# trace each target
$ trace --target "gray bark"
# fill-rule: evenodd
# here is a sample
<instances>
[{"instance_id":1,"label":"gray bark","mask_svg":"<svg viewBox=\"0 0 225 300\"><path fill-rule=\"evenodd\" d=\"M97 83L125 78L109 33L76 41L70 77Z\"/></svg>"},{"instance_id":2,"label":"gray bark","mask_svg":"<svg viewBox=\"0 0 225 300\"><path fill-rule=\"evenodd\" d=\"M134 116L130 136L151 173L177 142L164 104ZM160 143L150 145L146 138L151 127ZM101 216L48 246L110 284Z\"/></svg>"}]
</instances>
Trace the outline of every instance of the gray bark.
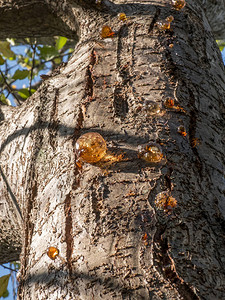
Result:
<instances>
[{"instance_id":1,"label":"gray bark","mask_svg":"<svg viewBox=\"0 0 225 300\"><path fill-rule=\"evenodd\" d=\"M69 63L54 73L25 104L9 112L3 106L1 114L2 122L0 128L1 143L0 162L2 175L0 188L5 210L0 212L14 236L0 232L1 247L5 247L3 237L11 238L11 250L14 246L13 239L22 241L19 299L216 299L223 299L225 286L225 272L224 219L225 215L224 148L224 97L225 83L224 68L220 54L203 11L194 1L189 1L182 11L173 11L166 1L144 1L134 4L129 1L122 5L107 2L103 10L91 6L92 0L81 8L82 1L50 1L46 1L55 14L64 14L64 10L71 11L79 25L79 42ZM110 150L116 154L124 151L124 160L111 165L105 163L85 164L80 171L75 164L75 142L80 135L90 131L97 131L104 137ZM137 157L137 146L153 140L163 148L164 159L159 164L148 164ZM169 189L179 204L171 213L157 209L155 202L156 194ZM157 116L148 116L141 108L144 100L150 100L159 104L161 111ZM104 24L109 24L118 34L110 41L99 39L99 32ZM173 14L172 31L161 32L155 22ZM52 261L46 254L48 246L57 246L63 259ZM162 104L167 97L172 97L184 110L166 109ZM124 11L130 19L126 23L118 22L117 11ZM179 135L176 129L183 124L188 132L186 137ZM193 146L194 138L200 138L200 145ZM146 232L148 237L146 242L142 240Z\"/></svg>"},{"instance_id":2,"label":"gray bark","mask_svg":"<svg viewBox=\"0 0 225 300\"><path fill-rule=\"evenodd\" d=\"M78 27L75 20L72 20L70 12L67 13L62 20L60 13L57 16L52 8L51 10L45 0L19 0L13 1L9 0L5 0L0 2L0 26L1 30L0 37L1 39L12 38L37 37L41 37L58 36L56 35L64 36L75 39L78 39L77 35ZM70 22L67 20L70 19Z\"/></svg>"},{"instance_id":3,"label":"gray bark","mask_svg":"<svg viewBox=\"0 0 225 300\"><path fill-rule=\"evenodd\" d=\"M209 23L216 39L225 39L225 1L223 0L199 0L199 1L203 8L207 17Z\"/></svg>"}]
</instances>

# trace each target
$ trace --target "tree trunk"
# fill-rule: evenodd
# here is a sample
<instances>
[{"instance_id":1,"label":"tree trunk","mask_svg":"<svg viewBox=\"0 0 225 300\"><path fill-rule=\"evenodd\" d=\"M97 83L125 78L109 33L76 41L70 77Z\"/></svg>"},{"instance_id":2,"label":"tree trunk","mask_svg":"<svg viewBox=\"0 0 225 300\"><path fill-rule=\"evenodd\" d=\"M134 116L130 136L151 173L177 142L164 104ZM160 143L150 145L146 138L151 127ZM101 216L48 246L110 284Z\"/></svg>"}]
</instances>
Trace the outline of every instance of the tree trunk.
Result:
<instances>
[{"instance_id":1,"label":"tree trunk","mask_svg":"<svg viewBox=\"0 0 225 300\"><path fill-rule=\"evenodd\" d=\"M58 15L68 11L72 12L79 27L79 41L69 62L54 73L25 104L10 111L2 106L0 133L2 143L0 155L1 177L1 226L0 237L2 249L10 248L12 259L5 251L0 253L1 263L13 259L22 239L21 269L19 276L19 299L218 299L224 298L225 274L224 218L225 214L224 149L224 106L225 78L222 60L203 11L195 1L189 1L184 9L176 11L165 1L140 1L134 5L129 1L115 1L95 5L95 1L58 1L56 6L54 1L48 0L49 9ZM76 165L75 144L80 135L89 132L98 132L105 138L108 148L108 160L93 164L83 164L82 169ZM162 148L163 158L159 163L149 163L138 157L138 145L153 142ZM168 203L160 206L156 201L160 192L166 192L177 201L177 206L171 209ZM117 33L112 39L101 39L98 34L106 23ZM170 30L162 31L156 22L167 18L170 14L174 17ZM52 261L47 255L47 250L50 245L59 249L60 257ZM156 114L144 109L144 101L158 104ZM117 12L125 12L129 20L124 22L118 20ZM172 108L165 105L165 101L169 96L176 101ZM186 129L183 135L178 132L181 125Z\"/></svg>"}]
</instances>

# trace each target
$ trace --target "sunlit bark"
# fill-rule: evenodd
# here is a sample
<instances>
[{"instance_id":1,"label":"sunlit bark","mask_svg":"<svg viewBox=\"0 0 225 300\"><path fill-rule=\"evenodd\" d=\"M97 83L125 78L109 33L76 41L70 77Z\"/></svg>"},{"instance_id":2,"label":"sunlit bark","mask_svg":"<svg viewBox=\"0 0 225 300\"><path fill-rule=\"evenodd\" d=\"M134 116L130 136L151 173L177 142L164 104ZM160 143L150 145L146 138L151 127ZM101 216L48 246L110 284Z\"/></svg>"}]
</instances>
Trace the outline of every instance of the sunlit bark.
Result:
<instances>
[{"instance_id":1,"label":"sunlit bark","mask_svg":"<svg viewBox=\"0 0 225 300\"><path fill-rule=\"evenodd\" d=\"M57 6L51 1L47 1L50 8L58 15L70 10L79 25L79 42L70 61L44 82L36 93L25 103L8 116L6 110L1 113L2 122L0 128L1 143L0 163L2 174L0 188L5 204L17 220L17 232L13 228L9 215L5 220L22 241L19 299L159 299L222 299L224 291L224 271L225 251L224 246L225 186L223 174L224 170L224 67L217 47L202 9L193 1L189 1L183 10L177 12L165 1L140 1L134 5L129 1L115 1L114 5L106 1L106 10L89 7L80 7L83 1L57 1ZM77 167L75 161L75 142L80 135L91 131L98 132L105 138L110 153L120 158L114 163L84 164L82 170ZM149 163L138 158L138 145L147 143L152 141L162 148L163 158L159 163ZM177 202L177 206L171 210L167 207L160 209L155 202L156 196L166 190ZM102 40L99 35L104 24L109 24L116 33L115 37L109 40ZM175 16L169 31L160 31L155 22L165 19L170 15ZM151 101L158 104L159 111L152 115L143 110L144 101ZM49 245L59 248L61 259L51 260L46 254ZM174 98L175 104L172 108L165 107L164 102L168 97ZM128 18L127 22L119 21L117 15L119 11L125 12ZM179 135L178 127L185 126L186 136Z\"/></svg>"}]
</instances>

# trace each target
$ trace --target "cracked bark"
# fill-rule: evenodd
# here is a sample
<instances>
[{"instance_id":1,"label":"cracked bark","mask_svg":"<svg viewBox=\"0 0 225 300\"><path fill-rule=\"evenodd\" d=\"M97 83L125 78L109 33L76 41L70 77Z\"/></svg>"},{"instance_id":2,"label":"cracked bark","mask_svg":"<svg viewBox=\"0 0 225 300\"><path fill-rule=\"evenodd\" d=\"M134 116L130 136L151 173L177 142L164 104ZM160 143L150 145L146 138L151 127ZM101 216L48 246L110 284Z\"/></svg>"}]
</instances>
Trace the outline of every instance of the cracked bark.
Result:
<instances>
[{"instance_id":1,"label":"cracked bark","mask_svg":"<svg viewBox=\"0 0 225 300\"><path fill-rule=\"evenodd\" d=\"M5 209L0 206L2 228L7 228L1 235L1 247L5 247L2 237L8 237L9 245L14 252L14 241L22 240L19 299L138 299L222 299L224 289L224 218L225 214L224 195L224 89L224 66L204 14L194 1L189 1L185 9L179 12L172 10L166 1L144 1L134 4L129 1L117 1L117 5L105 1L107 7L102 12L90 1L86 2L87 7L80 8L82 1L52 1L48 0L48 7L69 26L74 18L79 26L78 33L80 40L70 61L44 82L36 93L23 105L10 111L2 107L0 133L2 141L0 155L1 175L0 188ZM76 140L82 133L96 131L103 135L111 151L123 150L126 159L110 166L106 164L84 165L82 169L76 168L74 148ZM161 144L165 159L160 164L152 165L137 159L137 146L151 140ZM155 196L168 188L179 204L171 214L158 210L155 205ZM141 108L144 100L154 101L161 106L161 114L148 117ZM154 23L172 14L175 18L171 31L160 32ZM99 40L99 31L107 23L119 34L111 41ZM51 261L45 253L49 246L57 247L65 262L58 259ZM173 97L183 110L166 109L162 104L167 97ZM130 18L126 24L118 22L117 15L119 11L125 12ZM177 127L183 124L187 130L187 138L177 134ZM198 137L202 143L193 148L192 140ZM17 201L23 220L18 213L13 199ZM1 261L10 258L3 252ZM62 16L69 11L69 17ZM23 236L20 228L24 228Z\"/></svg>"}]
</instances>

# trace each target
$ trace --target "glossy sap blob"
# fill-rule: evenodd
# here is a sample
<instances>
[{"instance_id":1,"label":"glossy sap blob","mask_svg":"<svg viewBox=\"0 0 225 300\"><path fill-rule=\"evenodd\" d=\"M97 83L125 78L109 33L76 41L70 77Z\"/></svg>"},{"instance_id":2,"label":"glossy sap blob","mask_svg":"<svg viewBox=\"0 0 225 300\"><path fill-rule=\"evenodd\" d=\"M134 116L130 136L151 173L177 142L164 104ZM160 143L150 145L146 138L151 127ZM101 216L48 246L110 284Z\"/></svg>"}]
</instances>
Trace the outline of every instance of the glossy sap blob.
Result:
<instances>
[{"instance_id":1,"label":"glossy sap blob","mask_svg":"<svg viewBox=\"0 0 225 300\"><path fill-rule=\"evenodd\" d=\"M146 100L143 105L143 109L147 114L148 115L152 116L155 115L159 114L161 109L158 103L148 100Z\"/></svg>"},{"instance_id":2,"label":"glossy sap blob","mask_svg":"<svg viewBox=\"0 0 225 300\"><path fill-rule=\"evenodd\" d=\"M169 210L176 207L177 205L177 200L171 196L169 192L168 191L164 191L156 195L155 202L155 204L158 209Z\"/></svg>"},{"instance_id":3,"label":"glossy sap blob","mask_svg":"<svg viewBox=\"0 0 225 300\"><path fill-rule=\"evenodd\" d=\"M76 142L75 148L77 160L81 162L94 163L100 161L106 153L107 149L106 143L104 139L99 133L95 132L90 132L84 134L80 136Z\"/></svg>"},{"instance_id":4,"label":"glossy sap blob","mask_svg":"<svg viewBox=\"0 0 225 300\"><path fill-rule=\"evenodd\" d=\"M154 143L150 143L143 145L139 145L138 148L138 157L148 162L156 163L161 161L163 157L162 151L160 146Z\"/></svg>"},{"instance_id":5,"label":"glossy sap blob","mask_svg":"<svg viewBox=\"0 0 225 300\"><path fill-rule=\"evenodd\" d=\"M185 127L182 125L180 126L179 126L177 131L179 131L177 132L183 136L186 136L187 134Z\"/></svg>"},{"instance_id":6,"label":"glossy sap blob","mask_svg":"<svg viewBox=\"0 0 225 300\"><path fill-rule=\"evenodd\" d=\"M116 33L112 31L111 27L110 27L107 25L106 25L102 27L101 36L103 38L110 38L114 36L115 34Z\"/></svg>"},{"instance_id":7,"label":"glossy sap blob","mask_svg":"<svg viewBox=\"0 0 225 300\"><path fill-rule=\"evenodd\" d=\"M173 8L177 9L175 10L180 10L185 7L186 3L186 1L184 0L171 0Z\"/></svg>"},{"instance_id":8,"label":"glossy sap blob","mask_svg":"<svg viewBox=\"0 0 225 300\"><path fill-rule=\"evenodd\" d=\"M57 248L53 247L49 247L47 251L47 255L48 255L50 259L55 260L59 254L59 250Z\"/></svg>"},{"instance_id":9,"label":"glossy sap blob","mask_svg":"<svg viewBox=\"0 0 225 300\"><path fill-rule=\"evenodd\" d=\"M119 13L118 15L118 19L121 21L126 22L127 21L127 17L125 13Z\"/></svg>"},{"instance_id":10,"label":"glossy sap blob","mask_svg":"<svg viewBox=\"0 0 225 300\"><path fill-rule=\"evenodd\" d=\"M156 23L159 29L163 31L164 30L169 30L171 26L171 22L175 19L174 18L173 16L170 16L165 19L167 20L163 20L156 22Z\"/></svg>"},{"instance_id":11,"label":"glossy sap blob","mask_svg":"<svg viewBox=\"0 0 225 300\"><path fill-rule=\"evenodd\" d=\"M164 102L164 106L167 108L173 108L174 106L174 99L169 97L170 98L167 98Z\"/></svg>"}]
</instances>

